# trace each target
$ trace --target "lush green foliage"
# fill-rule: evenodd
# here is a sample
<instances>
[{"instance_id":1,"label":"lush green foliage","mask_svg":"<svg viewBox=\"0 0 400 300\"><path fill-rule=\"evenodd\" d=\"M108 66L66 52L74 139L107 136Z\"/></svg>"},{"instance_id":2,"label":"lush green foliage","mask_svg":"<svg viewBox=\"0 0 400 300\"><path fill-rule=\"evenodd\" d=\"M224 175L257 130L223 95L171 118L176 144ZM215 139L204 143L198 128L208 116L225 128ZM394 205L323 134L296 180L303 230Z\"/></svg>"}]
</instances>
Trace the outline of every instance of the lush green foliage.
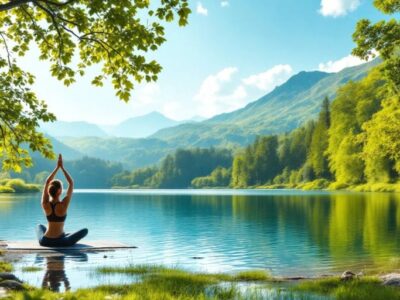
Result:
<instances>
[{"instance_id":1,"label":"lush green foliage","mask_svg":"<svg viewBox=\"0 0 400 300\"><path fill-rule=\"evenodd\" d=\"M400 172L400 144L399 140L400 132L400 121L399 100L392 92L386 81L382 78L381 67L377 67L365 78L358 82L351 82L339 89L330 109L328 99L324 100L322 109L316 122L307 124L301 128L279 138L279 143L269 149L259 149L260 153L256 153L257 142L250 146L243 153L236 156L233 163L232 182L233 187L243 187L264 184L296 184L305 189L320 188L326 188L329 184L326 180L333 180L342 185L360 184L367 182L377 182L386 183L398 181ZM271 151L278 153L279 163L272 161L267 162L266 158L271 156ZM313 182L307 185L298 183L311 181L315 179L326 179ZM261 175L261 179L257 181L252 178ZM264 170L260 170L265 163ZM251 167L257 166L258 170Z\"/></svg>"},{"instance_id":2,"label":"lush green foliage","mask_svg":"<svg viewBox=\"0 0 400 300\"><path fill-rule=\"evenodd\" d=\"M9 272L13 270L13 268L11 264L3 261L0 261L0 272Z\"/></svg>"},{"instance_id":3,"label":"lush green foliage","mask_svg":"<svg viewBox=\"0 0 400 300\"><path fill-rule=\"evenodd\" d=\"M21 179L1 179L0 182L0 193L26 193L39 192L40 190L39 186L35 184L29 184L25 183L25 181Z\"/></svg>"},{"instance_id":4,"label":"lush green foliage","mask_svg":"<svg viewBox=\"0 0 400 300\"><path fill-rule=\"evenodd\" d=\"M400 295L400 291L397 287L387 286L383 286L380 280L374 277L367 277L348 281L341 281L340 278L329 278L310 281L305 281L294 287L294 290L306 292L312 292L324 295L328 295L333 297L336 299L372 300L379 299L399 299Z\"/></svg>"},{"instance_id":5,"label":"lush green foliage","mask_svg":"<svg viewBox=\"0 0 400 300\"><path fill-rule=\"evenodd\" d=\"M187 0L163 0L156 6L151 6L149 0L123 1L110 1L40 0L0 1L0 44L1 48L0 65L0 157L3 169L13 169L20 172L22 166L32 165L29 152L21 147L26 142L32 151L38 151L50 159L53 155L50 143L37 129L39 121L47 122L55 119L54 115L48 113L46 105L38 100L30 88L34 80L33 76L18 68L16 56L23 56L27 54L31 45L35 43L40 53L40 59L51 62L50 74L68 86L73 83L78 75L83 76L86 69L94 65L99 65L99 74L93 78L92 84L101 87L106 80L111 81L118 97L128 102L135 82L148 81L155 81L162 68L157 62L148 58L144 53L157 50L165 41L165 33L162 21L170 22L177 18L179 25L186 26L190 12Z\"/></svg>"},{"instance_id":6,"label":"lush green foliage","mask_svg":"<svg viewBox=\"0 0 400 300\"><path fill-rule=\"evenodd\" d=\"M332 171L335 175L336 181L343 183L356 184L365 181L364 171L365 163L363 155L363 141L362 137L363 133L362 125L371 119L372 115L380 109L382 100L387 96L388 90L387 86L382 78L379 67L372 71L365 79L359 82L351 82L339 90L336 99L332 104L331 125L329 129L329 142L328 151L330 166ZM365 159L371 159L366 156Z\"/></svg>"},{"instance_id":7,"label":"lush green foliage","mask_svg":"<svg viewBox=\"0 0 400 300\"><path fill-rule=\"evenodd\" d=\"M175 151L177 146L157 139L142 139L120 138L110 138L87 137L83 138L63 138L61 141L67 146L73 149L75 149L87 156L116 162L120 162L124 165L124 169L128 170L146 167L153 165L159 162L167 155Z\"/></svg>"},{"instance_id":8,"label":"lush green foliage","mask_svg":"<svg viewBox=\"0 0 400 300\"><path fill-rule=\"evenodd\" d=\"M398 19L393 18L387 21L380 21L372 25L369 19L361 19L357 24L356 30L353 35L353 39L357 43L357 47L353 51L354 54L364 59L375 55L374 51L378 52L384 60L382 72L387 79L390 86L399 97L400 93L400 22ZM387 14L395 14L400 12L400 0L375 0L374 3L375 7Z\"/></svg>"},{"instance_id":9,"label":"lush green foliage","mask_svg":"<svg viewBox=\"0 0 400 300\"><path fill-rule=\"evenodd\" d=\"M230 185L231 179L231 170L219 166L215 169L213 170L209 176L198 177L192 180L191 185L191 186L195 188L214 187L226 187Z\"/></svg>"},{"instance_id":10,"label":"lush green foliage","mask_svg":"<svg viewBox=\"0 0 400 300\"><path fill-rule=\"evenodd\" d=\"M243 187L256 185L260 185L268 181L271 181L279 172L279 160L277 152L278 144L278 140L277 136L267 136L265 137L260 137L256 139L255 143L247 147L243 153L235 157L232 168L232 185L235 187Z\"/></svg>"},{"instance_id":11,"label":"lush green foliage","mask_svg":"<svg viewBox=\"0 0 400 300\"><path fill-rule=\"evenodd\" d=\"M25 73L13 63L9 62L10 66L8 71L4 71L7 65L7 61L0 56L0 157L0 161L3 170L12 169L20 173L23 167L28 167L32 165L32 160L27 149L23 148L21 144L26 144L33 151L40 151L44 157L50 158L54 158L51 145L49 141L43 134L36 131L40 120L45 122L54 120L55 116L47 111L47 105L42 101L38 100L34 93L30 90L29 86L33 84L33 79L32 75ZM5 38L2 32L2 15L0 11L0 37ZM0 45L2 40L0 39Z\"/></svg>"},{"instance_id":12,"label":"lush green foliage","mask_svg":"<svg viewBox=\"0 0 400 300\"><path fill-rule=\"evenodd\" d=\"M315 127L312 136L308 157L308 162L313 171L315 176L319 178L330 178L330 173L328 165L328 160L326 154L326 150L328 146L328 130L330 126L330 120L329 99L325 98L322 105L318 120L315 125Z\"/></svg>"},{"instance_id":13,"label":"lush green foliage","mask_svg":"<svg viewBox=\"0 0 400 300\"><path fill-rule=\"evenodd\" d=\"M162 161L158 167L147 168L136 170L131 173L125 172L114 177L112 182L116 186L129 186L134 187L141 186L159 188L185 188L190 187L193 179L197 177L205 176L209 174L219 166L225 168L230 166L232 162L232 156L229 150L221 149L206 149L196 148L194 149L183 150L181 149L176 151L172 154L166 156Z\"/></svg>"},{"instance_id":14,"label":"lush green foliage","mask_svg":"<svg viewBox=\"0 0 400 300\"><path fill-rule=\"evenodd\" d=\"M122 165L118 163L110 162L95 158L83 157L82 158L65 162L65 164L74 179L74 186L77 188L108 188L112 186L111 180L113 176L122 172ZM54 169L55 162L43 159L38 157L35 161L34 167L26 170L22 173L10 173L11 177L19 177L29 182L33 182L37 184L42 185L49 174L49 170Z\"/></svg>"}]
</instances>

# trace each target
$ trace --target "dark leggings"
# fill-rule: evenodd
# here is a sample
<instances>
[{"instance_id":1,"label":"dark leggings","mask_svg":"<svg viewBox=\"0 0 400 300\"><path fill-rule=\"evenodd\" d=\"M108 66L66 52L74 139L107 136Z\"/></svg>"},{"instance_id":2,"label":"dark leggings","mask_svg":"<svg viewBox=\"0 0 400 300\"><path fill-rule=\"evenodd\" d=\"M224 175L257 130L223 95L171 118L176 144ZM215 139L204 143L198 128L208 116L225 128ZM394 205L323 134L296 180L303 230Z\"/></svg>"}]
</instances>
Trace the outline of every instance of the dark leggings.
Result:
<instances>
[{"instance_id":1,"label":"dark leggings","mask_svg":"<svg viewBox=\"0 0 400 300\"><path fill-rule=\"evenodd\" d=\"M44 236L44 235L46 231L46 226L39 224L36 229L37 236L39 243L41 246L52 247L67 247L72 246L87 235L88 233L88 229L82 229L74 233L70 234L70 233L64 234L57 238L49 238Z\"/></svg>"}]
</instances>

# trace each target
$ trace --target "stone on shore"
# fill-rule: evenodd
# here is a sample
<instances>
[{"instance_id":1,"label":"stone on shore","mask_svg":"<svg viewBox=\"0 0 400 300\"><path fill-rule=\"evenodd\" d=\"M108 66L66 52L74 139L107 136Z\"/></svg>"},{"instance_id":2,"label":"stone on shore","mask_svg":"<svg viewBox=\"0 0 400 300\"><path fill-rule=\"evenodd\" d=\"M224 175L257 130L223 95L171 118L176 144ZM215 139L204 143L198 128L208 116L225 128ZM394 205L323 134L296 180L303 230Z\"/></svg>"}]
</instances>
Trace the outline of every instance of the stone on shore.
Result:
<instances>
[{"instance_id":1,"label":"stone on shore","mask_svg":"<svg viewBox=\"0 0 400 300\"><path fill-rule=\"evenodd\" d=\"M3 288L7 290L13 290L18 291L25 290L25 288L22 283L19 282L14 280L5 280L0 282L0 288Z\"/></svg>"},{"instance_id":2,"label":"stone on shore","mask_svg":"<svg viewBox=\"0 0 400 300\"><path fill-rule=\"evenodd\" d=\"M396 286L400 287L400 273L391 273L380 277L383 281L383 285L390 286Z\"/></svg>"},{"instance_id":3,"label":"stone on shore","mask_svg":"<svg viewBox=\"0 0 400 300\"><path fill-rule=\"evenodd\" d=\"M341 280L344 281L352 280L352 279L356 278L357 275L354 273L348 270L344 272L343 273L341 276Z\"/></svg>"},{"instance_id":4,"label":"stone on shore","mask_svg":"<svg viewBox=\"0 0 400 300\"><path fill-rule=\"evenodd\" d=\"M16 281L21 283L23 282L19 279L13 274L12 273L0 272L0 282L4 280L11 280Z\"/></svg>"}]
</instances>

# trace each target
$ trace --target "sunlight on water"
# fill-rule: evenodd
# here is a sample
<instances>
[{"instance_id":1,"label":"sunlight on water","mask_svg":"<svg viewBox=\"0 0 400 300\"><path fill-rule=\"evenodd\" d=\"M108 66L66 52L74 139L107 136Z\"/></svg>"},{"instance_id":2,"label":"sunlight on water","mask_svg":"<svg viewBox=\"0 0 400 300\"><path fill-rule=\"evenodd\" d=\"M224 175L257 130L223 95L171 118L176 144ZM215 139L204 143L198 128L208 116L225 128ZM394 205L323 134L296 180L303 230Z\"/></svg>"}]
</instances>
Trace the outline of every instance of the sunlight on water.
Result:
<instances>
[{"instance_id":1,"label":"sunlight on water","mask_svg":"<svg viewBox=\"0 0 400 300\"><path fill-rule=\"evenodd\" d=\"M368 193L340 193L287 191L235 190L211 190L205 191L177 190L140 191L82 190L75 193L69 210L66 226L66 231L73 231L85 227L89 228L88 240L114 240L137 246L137 249L107 253L45 256L33 254L23 256L17 264L17 275L35 286L50 285L46 278L58 278L58 285L61 290L67 286L74 288L102 283L125 282L133 281L131 277L113 276L102 278L93 274L93 268L100 265L121 265L141 263L160 264L182 267L189 270L213 272L228 272L246 269L265 269L277 276L316 275L339 273L346 269L361 270L399 265L400 235L400 196L392 194ZM40 195L0 196L0 240L35 240L34 228L37 223L46 223L40 207ZM42 271L30 273L22 272L21 267L34 265L41 267Z\"/></svg>"}]
</instances>

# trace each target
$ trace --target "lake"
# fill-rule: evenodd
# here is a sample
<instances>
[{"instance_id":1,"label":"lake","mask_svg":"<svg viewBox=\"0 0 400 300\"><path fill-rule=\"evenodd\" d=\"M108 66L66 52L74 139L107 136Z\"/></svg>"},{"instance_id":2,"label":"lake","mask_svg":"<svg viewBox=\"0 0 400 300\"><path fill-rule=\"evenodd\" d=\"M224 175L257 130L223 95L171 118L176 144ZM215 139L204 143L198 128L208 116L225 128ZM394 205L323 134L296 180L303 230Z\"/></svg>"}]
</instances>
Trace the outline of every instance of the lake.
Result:
<instances>
[{"instance_id":1,"label":"lake","mask_svg":"<svg viewBox=\"0 0 400 300\"><path fill-rule=\"evenodd\" d=\"M72 199L66 223L66 232L86 227L90 230L86 240L114 240L137 246L137 249L112 252L108 253L56 255L51 256L31 254L21 257L16 264L16 274L33 285L44 286L46 274L55 270L59 286L75 288L103 283L127 282L133 279L119 275L102 277L93 274L94 267L101 265L121 265L143 263L164 264L196 271L217 272L232 272L247 269L264 269L277 276L290 276L303 275L314 276L340 273L347 269L358 271L383 268L399 264L400 238L400 194L381 193L310 192L283 190L76 190ZM46 222L40 209L40 194L0 196L0 240L35 240L34 226ZM40 266L43 271L32 273L21 272L23 266Z\"/></svg>"}]
</instances>

